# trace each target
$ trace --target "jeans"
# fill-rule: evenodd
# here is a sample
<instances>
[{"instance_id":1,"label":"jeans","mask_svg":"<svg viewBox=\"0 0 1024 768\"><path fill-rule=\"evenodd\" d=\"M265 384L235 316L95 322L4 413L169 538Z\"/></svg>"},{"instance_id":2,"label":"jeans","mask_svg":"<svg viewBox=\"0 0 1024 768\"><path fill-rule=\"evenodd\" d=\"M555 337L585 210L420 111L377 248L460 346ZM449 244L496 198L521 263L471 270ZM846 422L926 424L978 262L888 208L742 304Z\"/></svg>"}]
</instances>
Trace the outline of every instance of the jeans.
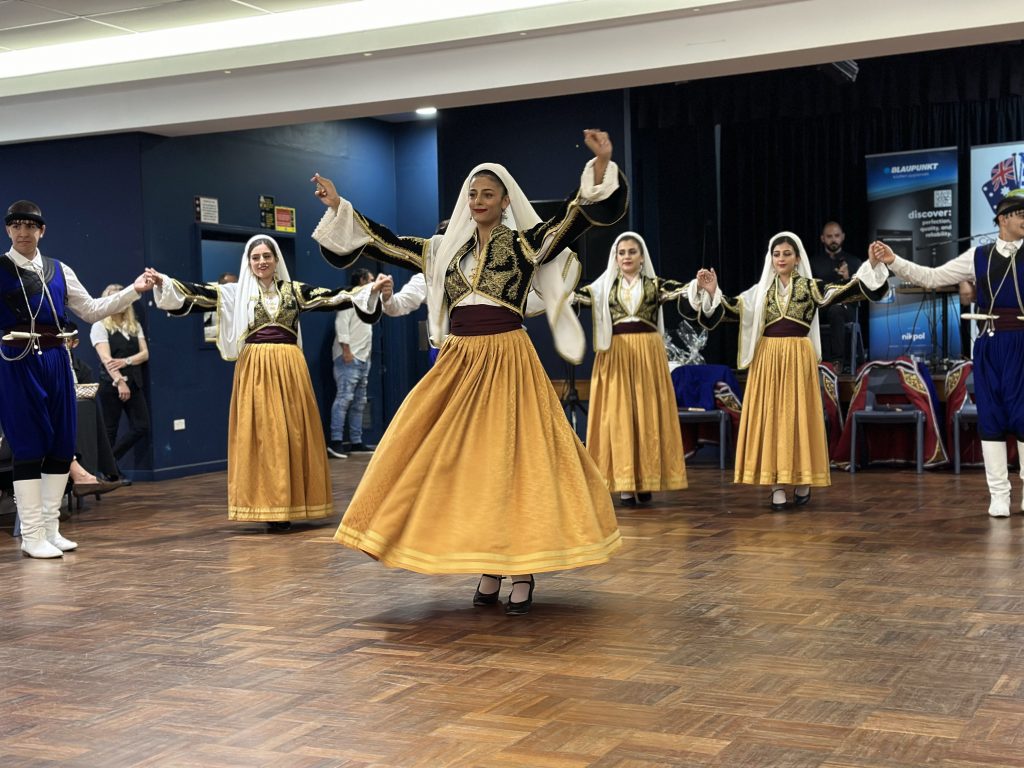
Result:
<instances>
[{"instance_id":1,"label":"jeans","mask_svg":"<svg viewBox=\"0 0 1024 768\"><path fill-rule=\"evenodd\" d=\"M367 399L367 387L370 362L353 359L351 363L345 363L343 356L338 356L334 361L334 375L337 391L331 410L331 423L330 427L331 441L343 441L346 421L348 425L349 439L352 444L362 443L362 434L363 416Z\"/></svg>"}]
</instances>

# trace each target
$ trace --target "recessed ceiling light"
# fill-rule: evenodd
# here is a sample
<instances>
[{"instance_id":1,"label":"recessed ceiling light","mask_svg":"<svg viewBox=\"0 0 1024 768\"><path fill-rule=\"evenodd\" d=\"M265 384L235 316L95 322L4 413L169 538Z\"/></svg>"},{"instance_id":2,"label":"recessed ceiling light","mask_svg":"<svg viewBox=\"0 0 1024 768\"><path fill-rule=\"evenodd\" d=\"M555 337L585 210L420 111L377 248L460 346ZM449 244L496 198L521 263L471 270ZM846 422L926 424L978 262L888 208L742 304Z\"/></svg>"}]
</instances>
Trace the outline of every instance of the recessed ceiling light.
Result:
<instances>
[{"instance_id":1,"label":"recessed ceiling light","mask_svg":"<svg viewBox=\"0 0 1024 768\"><path fill-rule=\"evenodd\" d=\"M524 31L520 31L522 32L519 32L519 36L527 36L528 33Z\"/></svg>"},{"instance_id":2,"label":"recessed ceiling light","mask_svg":"<svg viewBox=\"0 0 1024 768\"><path fill-rule=\"evenodd\" d=\"M437 111L437 107L422 107L416 109L415 112L418 115L426 117L436 115Z\"/></svg>"},{"instance_id":3,"label":"recessed ceiling light","mask_svg":"<svg viewBox=\"0 0 1024 768\"><path fill-rule=\"evenodd\" d=\"M365 57L369 57L373 56L373 53L371 52L364 52L363 55Z\"/></svg>"}]
</instances>

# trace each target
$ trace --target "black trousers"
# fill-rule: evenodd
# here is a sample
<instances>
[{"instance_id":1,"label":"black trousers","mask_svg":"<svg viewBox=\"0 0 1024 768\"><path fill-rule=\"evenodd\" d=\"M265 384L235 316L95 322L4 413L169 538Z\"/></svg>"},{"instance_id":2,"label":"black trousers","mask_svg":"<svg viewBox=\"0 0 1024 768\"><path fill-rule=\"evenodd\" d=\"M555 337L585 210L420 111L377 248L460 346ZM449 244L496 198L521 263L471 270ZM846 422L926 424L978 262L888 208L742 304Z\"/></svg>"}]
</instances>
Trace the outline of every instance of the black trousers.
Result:
<instances>
[{"instance_id":1,"label":"black trousers","mask_svg":"<svg viewBox=\"0 0 1024 768\"><path fill-rule=\"evenodd\" d=\"M857 321L857 310L856 305L846 304L837 304L831 306L825 311L823 321L823 337L828 339L827 349L823 349L823 360L841 360L845 363L848 359L846 323Z\"/></svg>"},{"instance_id":2,"label":"black trousers","mask_svg":"<svg viewBox=\"0 0 1024 768\"><path fill-rule=\"evenodd\" d=\"M129 383L131 397L126 401L121 401L115 388L110 382L100 381L97 395L100 401L109 440L113 447L114 458L120 459L134 446L150 434L150 418L147 401L143 390ZM128 416L128 428L119 440L117 437L122 413Z\"/></svg>"}]
</instances>

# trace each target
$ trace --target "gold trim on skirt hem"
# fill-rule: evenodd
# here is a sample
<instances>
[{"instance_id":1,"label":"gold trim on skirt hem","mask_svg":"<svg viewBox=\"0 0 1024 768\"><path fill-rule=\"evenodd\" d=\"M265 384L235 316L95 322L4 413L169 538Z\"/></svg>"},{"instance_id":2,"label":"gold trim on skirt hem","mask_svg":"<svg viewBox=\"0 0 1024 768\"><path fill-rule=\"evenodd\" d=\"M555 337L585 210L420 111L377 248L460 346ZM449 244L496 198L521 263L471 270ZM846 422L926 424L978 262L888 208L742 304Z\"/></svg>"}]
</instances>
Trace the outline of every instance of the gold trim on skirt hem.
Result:
<instances>
[{"instance_id":1,"label":"gold trim on skirt hem","mask_svg":"<svg viewBox=\"0 0 1024 768\"><path fill-rule=\"evenodd\" d=\"M596 354L592 373L588 420L587 446L610 492L646 492L686 489L687 483L683 446L675 395L662 338L658 333L614 334L609 349Z\"/></svg>"},{"instance_id":2,"label":"gold trim on skirt hem","mask_svg":"<svg viewBox=\"0 0 1024 768\"><path fill-rule=\"evenodd\" d=\"M735 454L734 482L755 485L807 485L819 487L830 485L829 459L816 354L808 337L761 337L750 367L744 395Z\"/></svg>"},{"instance_id":3,"label":"gold trim on skirt hem","mask_svg":"<svg viewBox=\"0 0 1024 768\"><path fill-rule=\"evenodd\" d=\"M317 404L302 351L295 344L255 344L244 347L235 368L228 430L228 518L237 521L281 522L324 518L334 513L326 445Z\"/></svg>"},{"instance_id":4,"label":"gold trim on skirt hem","mask_svg":"<svg viewBox=\"0 0 1024 768\"><path fill-rule=\"evenodd\" d=\"M524 330L481 336L449 336L434 366L410 392L378 444L334 538L340 543L363 552L387 565L424 573L524 573L562 570L604 562L621 543L612 503L597 467L570 426L556 394Z\"/></svg>"},{"instance_id":5,"label":"gold trim on skirt hem","mask_svg":"<svg viewBox=\"0 0 1024 768\"><path fill-rule=\"evenodd\" d=\"M362 552L388 566L425 574L468 574L485 573L508 574L539 573L571 569L608 562L612 553L621 547L621 534L617 531L605 541L594 545L561 552L543 552L501 559L491 554L479 552L461 553L439 556L396 547L389 547L382 537L372 532L361 533L347 529L343 524L336 533L334 539L339 543Z\"/></svg>"}]
</instances>

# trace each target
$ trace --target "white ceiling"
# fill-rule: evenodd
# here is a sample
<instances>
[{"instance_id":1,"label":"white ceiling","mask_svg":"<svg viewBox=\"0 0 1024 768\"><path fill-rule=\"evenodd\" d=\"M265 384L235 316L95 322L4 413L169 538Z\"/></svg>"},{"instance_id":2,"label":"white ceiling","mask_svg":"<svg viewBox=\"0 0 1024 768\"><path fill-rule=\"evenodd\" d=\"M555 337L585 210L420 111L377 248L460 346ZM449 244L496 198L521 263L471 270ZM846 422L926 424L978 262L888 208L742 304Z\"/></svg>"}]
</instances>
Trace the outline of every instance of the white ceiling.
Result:
<instances>
[{"instance_id":1,"label":"white ceiling","mask_svg":"<svg viewBox=\"0 0 1024 768\"><path fill-rule=\"evenodd\" d=\"M624 87L1024 38L1024 5L1017 0L993 0L977 4L951 0L689 0L348 0L0 0L0 143L130 130L171 135L404 112L428 104L447 107Z\"/></svg>"}]
</instances>

